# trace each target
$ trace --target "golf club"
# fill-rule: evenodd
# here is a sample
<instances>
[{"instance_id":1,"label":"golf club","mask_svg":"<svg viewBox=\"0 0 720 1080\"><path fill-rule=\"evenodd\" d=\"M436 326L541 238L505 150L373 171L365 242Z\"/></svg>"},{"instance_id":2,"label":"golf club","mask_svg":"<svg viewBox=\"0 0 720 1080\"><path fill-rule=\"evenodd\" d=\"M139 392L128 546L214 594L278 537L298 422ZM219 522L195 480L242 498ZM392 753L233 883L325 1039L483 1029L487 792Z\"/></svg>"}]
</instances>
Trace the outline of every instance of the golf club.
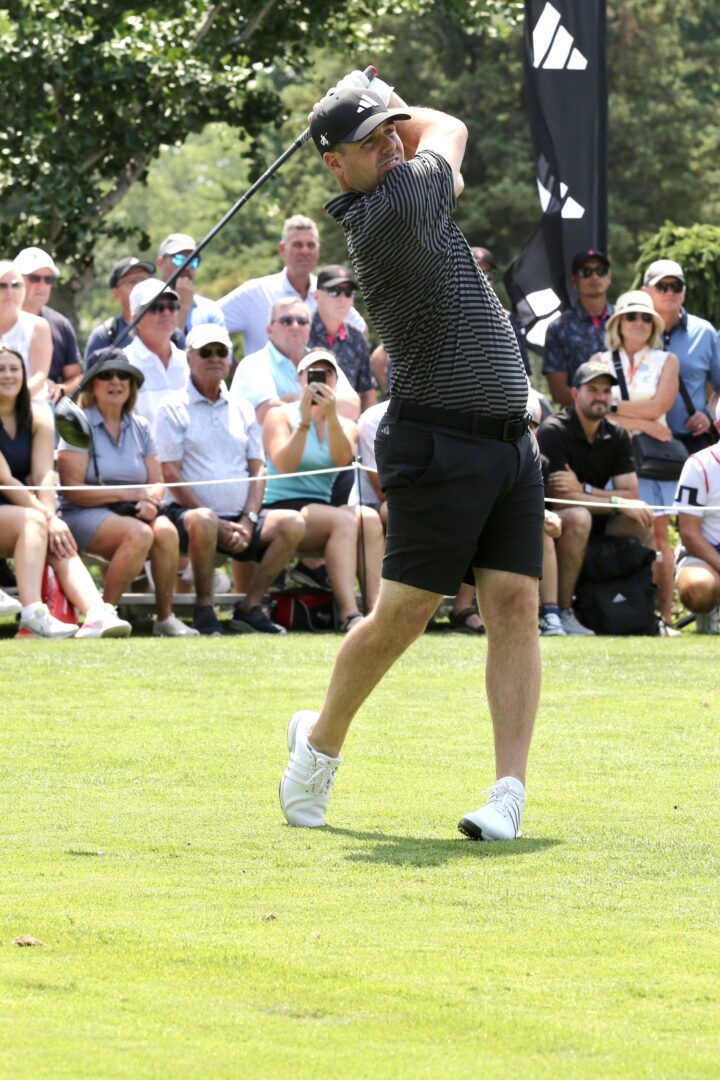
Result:
<instances>
[{"instance_id":1,"label":"golf club","mask_svg":"<svg viewBox=\"0 0 720 1080\"><path fill-rule=\"evenodd\" d=\"M311 138L309 125L244 193L185 259L164 284L161 292L139 310L118 337L110 343L117 347L129 337L130 333L142 318L149 307L156 302L159 296L173 285L194 257L200 254L228 222L295 152ZM81 449L89 449L92 445L91 430L82 410L74 403L78 392L77 388L69 396L65 396L57 403L55 411L55 422L59 433L68 443ZM377 69L371 65L364 70L364 74L370 81L378 74Z\"/></svg>"},{"instance_id":2,"label":"golf club","mask_svg":"<svg viewBox=\"0 0 720 1080\"><path fill-rule=\"evenodd\" d=\"M310 129L308 125L303 131L247 190L206 235L164 284L163 289L146 305L139 310L125 329L112 344L116 346L127 338L151 304L155 303L160 295L172 286L192 260L199 255L229 221L296 151L310 139ZM370 64L363 73L369 81L379 74L376 68Z\"/></svg>"}]
</instances>

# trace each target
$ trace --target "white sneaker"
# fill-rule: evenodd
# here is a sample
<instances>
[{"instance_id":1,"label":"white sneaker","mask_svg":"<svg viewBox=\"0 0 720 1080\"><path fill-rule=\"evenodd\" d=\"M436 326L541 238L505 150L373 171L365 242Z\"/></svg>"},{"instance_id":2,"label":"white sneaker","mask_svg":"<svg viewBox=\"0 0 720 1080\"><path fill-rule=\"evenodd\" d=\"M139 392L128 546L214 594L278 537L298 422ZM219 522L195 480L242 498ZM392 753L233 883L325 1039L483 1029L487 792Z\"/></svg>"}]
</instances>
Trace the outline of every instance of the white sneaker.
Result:
<instances>
[{"instance_id":1,"label":"white sneaker","mask_svg":"<svg viewBox=\"0 0 720 1080\"><path fill-rule=\"evenodd\" d=\"M700 634L718 634L718 608L716 607L708 612L696 614L696 632Z\"/></svg>"},{"instance_id":2,"label":"white sneaker","mask_svg":"<svg viewBox=\"0 0 720 1080\"><path fill-rule=\"evenodd\" d=\"M566 608L560 610L560 621L563 629L566 635L585 636L595 636L593 631L579 622L571 608Z\"/></svg>"},{"instance_id":3,"label":"white sneaker","mask_svg":"<svg viewBox=\"0 0 720 1080\"><path fill-rule=\"evenodd\" d=\"M487 802L483 807L463 817L458 825L458 830L472 840L511 840L520 837L520 822L525 800L524 785L516 778L508 776L499 780L490 788Z\"/></svg>"},{"instance_id":4,"label":"white sneaker","mask_svg":"<svg viewBox=\"0 0 720 1080\"><path fill-rule=\"evenodd\" d=\"M120 619L114 606L110 604L105 604L102 619L90 621L87 618L75 637L80 638L122 638L130 636L132 629L130 623Z\"/></svg>"},{"instance_id":5,"label":"white sneaker","mask_svg":"<svg viewBox=\"0 0 720 1080\"><path fill-rule=\"evenodd\" d=\"M214 570L213 585L213 595L229 592L231 591L231 580L228 574L222 570L218 569ZM194 589L194 579L192 565L190 563L178 574L183 582Z\"/></svg>"},{"instance_id":6,"label":"white sneaker","mask_svg":"<svg viewBox=\"0 0 720 1080\"><path fill-rule=\"evenodd\" d=\"M52 616L46 604L39 604L30 617L20 620L20 629L23 637L29 635L36 638L62 639L71 637L77 634L79 628L77 624L64 622Z\"/></svg>"},{"instance_id":7,"label":"white sneaker","mask_svg":"<svg viewBox=\"0 0 720 1080\"><path fill-rule=\"evenodd\" d=\"M172 637L185 636L199 636L199 631L188 626L172 614L163 620L155 620L152 631L154 636L168 636Z\"/></svg>"},{"instance_id":8,"label":"white sneaker","mask_svg":"<svg viewBox=\"0 0 720 1080\"><path fill-rule=\"evenodd\" d=\"M288 823L295 826L318 827L323 825L336 772L342 761L341 756L333 758L314 750L308 743L307 733L317 720L318 712L301 709L292 716L288 726L288 748L290 752L290 759L280 782L279 796L281 808Z\"/></svg>"},{"instance_id":9,"label":"white sneaker","mask_svg":"<svg viewBox=\"0 0 720 1080\"><path fill-rule=\"evenodd\" d=\"M22 605L19 600L0 589L0 617L13 616L19 613L22 609Z\"/></svg>"},{"instance_id":10,"label":"white sneaker","mask_svg":"<svg viewBox=\"0 0 720 1080\"><path fill-rule=\"evenodd\" d=\"M550 612L540 617L539 624L539 631L541 636L566 636L566 630L564 629L558 614L554 612Z\"/></svg>"}]
</instances>

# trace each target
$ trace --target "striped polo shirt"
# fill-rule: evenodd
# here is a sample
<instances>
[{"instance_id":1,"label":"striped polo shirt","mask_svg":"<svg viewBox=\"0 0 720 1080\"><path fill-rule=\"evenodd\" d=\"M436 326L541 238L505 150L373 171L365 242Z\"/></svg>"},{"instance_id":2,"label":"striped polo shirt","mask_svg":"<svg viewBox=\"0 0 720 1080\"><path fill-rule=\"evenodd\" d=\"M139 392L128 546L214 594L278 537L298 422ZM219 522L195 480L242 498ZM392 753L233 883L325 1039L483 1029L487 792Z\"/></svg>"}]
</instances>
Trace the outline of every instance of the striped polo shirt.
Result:
<instances>
[{"instance_id":1,"label":"striped polo shirt","mask_svg":"<svg viewBox=\"0 0 720 1080\"><path fill-rule=\"evenodd\" d=\"M527 403L527 379L511 324L497 297L476 265L465 239L450 215L456 204L449 162L433 151L423 151L393 171L369 194L347 192L327 202L326 209L343 227L349 252L370 317L393 361L391 395L426 405L498 418L522 415Z\"/></svg>"}]
</instances>

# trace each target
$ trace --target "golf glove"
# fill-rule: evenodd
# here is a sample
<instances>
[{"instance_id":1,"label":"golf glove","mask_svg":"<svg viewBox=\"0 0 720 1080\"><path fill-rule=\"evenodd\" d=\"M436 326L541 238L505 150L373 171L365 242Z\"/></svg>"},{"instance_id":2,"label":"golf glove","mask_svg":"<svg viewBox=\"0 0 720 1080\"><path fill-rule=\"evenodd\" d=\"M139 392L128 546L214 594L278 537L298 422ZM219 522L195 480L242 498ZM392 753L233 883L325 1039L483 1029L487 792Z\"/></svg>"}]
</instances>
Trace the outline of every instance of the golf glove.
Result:
<instances>
[{"instance_id":1,"label":"golf glove","mask_svg":"<svg viewBox=\"0 0 720 1080\"><path fill-rule=\"evenodd\" d=\"M384 82L381 78L375 77L370 80L361 70L354 70L343 78L337 85L328 92L328 94L334 94L349 88L360 88L365 89L370 88L382 101L386 107L393 92L393 87Z\"/></svg>"}]
</instances>

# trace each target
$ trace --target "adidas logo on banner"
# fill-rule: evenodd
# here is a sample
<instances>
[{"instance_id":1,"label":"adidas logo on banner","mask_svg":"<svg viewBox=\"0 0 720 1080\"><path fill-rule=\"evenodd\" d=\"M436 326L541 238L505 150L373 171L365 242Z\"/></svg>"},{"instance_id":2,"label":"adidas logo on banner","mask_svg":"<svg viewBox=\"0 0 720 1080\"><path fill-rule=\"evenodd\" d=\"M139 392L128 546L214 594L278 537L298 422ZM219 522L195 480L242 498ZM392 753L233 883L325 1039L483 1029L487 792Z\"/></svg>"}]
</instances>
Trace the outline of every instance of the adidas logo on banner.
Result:
<instances>
[{"instance_id":1,"label":"adidas logo on banner","mask_svg":"<svg viewBox=\"0 0 720 1080\"><path fill-rule=\"evenodd\" d=\"M574 37L560 24L561 16L551 3L547 3L533 31L533 67L548 70L585 70L589 62L580 51L574 47Z\"/></svg>"},{"instance_id":2,"label":"adidas logo on banner","mask_svg":"<svg viewBox=\"0 0 720 1080\"><path fill-rule=\"evenodd\" d=\"M366 110L369 108L375 108L378 103L376 100L370 98L363 93L359 102L357 110L358 113Z\"/></svg>"},{"instance_id":3,"label":"adidas logo on banner","mask_svg":"<svg viewBox=\"0 0 720 1080\"><path fill-rule=\"evenodd\" d=\"M614 604L619 603L623 603L627 601L627 599L622 593L618 592L614 597L612 603Z\"/></svg>"}]
</instances>

